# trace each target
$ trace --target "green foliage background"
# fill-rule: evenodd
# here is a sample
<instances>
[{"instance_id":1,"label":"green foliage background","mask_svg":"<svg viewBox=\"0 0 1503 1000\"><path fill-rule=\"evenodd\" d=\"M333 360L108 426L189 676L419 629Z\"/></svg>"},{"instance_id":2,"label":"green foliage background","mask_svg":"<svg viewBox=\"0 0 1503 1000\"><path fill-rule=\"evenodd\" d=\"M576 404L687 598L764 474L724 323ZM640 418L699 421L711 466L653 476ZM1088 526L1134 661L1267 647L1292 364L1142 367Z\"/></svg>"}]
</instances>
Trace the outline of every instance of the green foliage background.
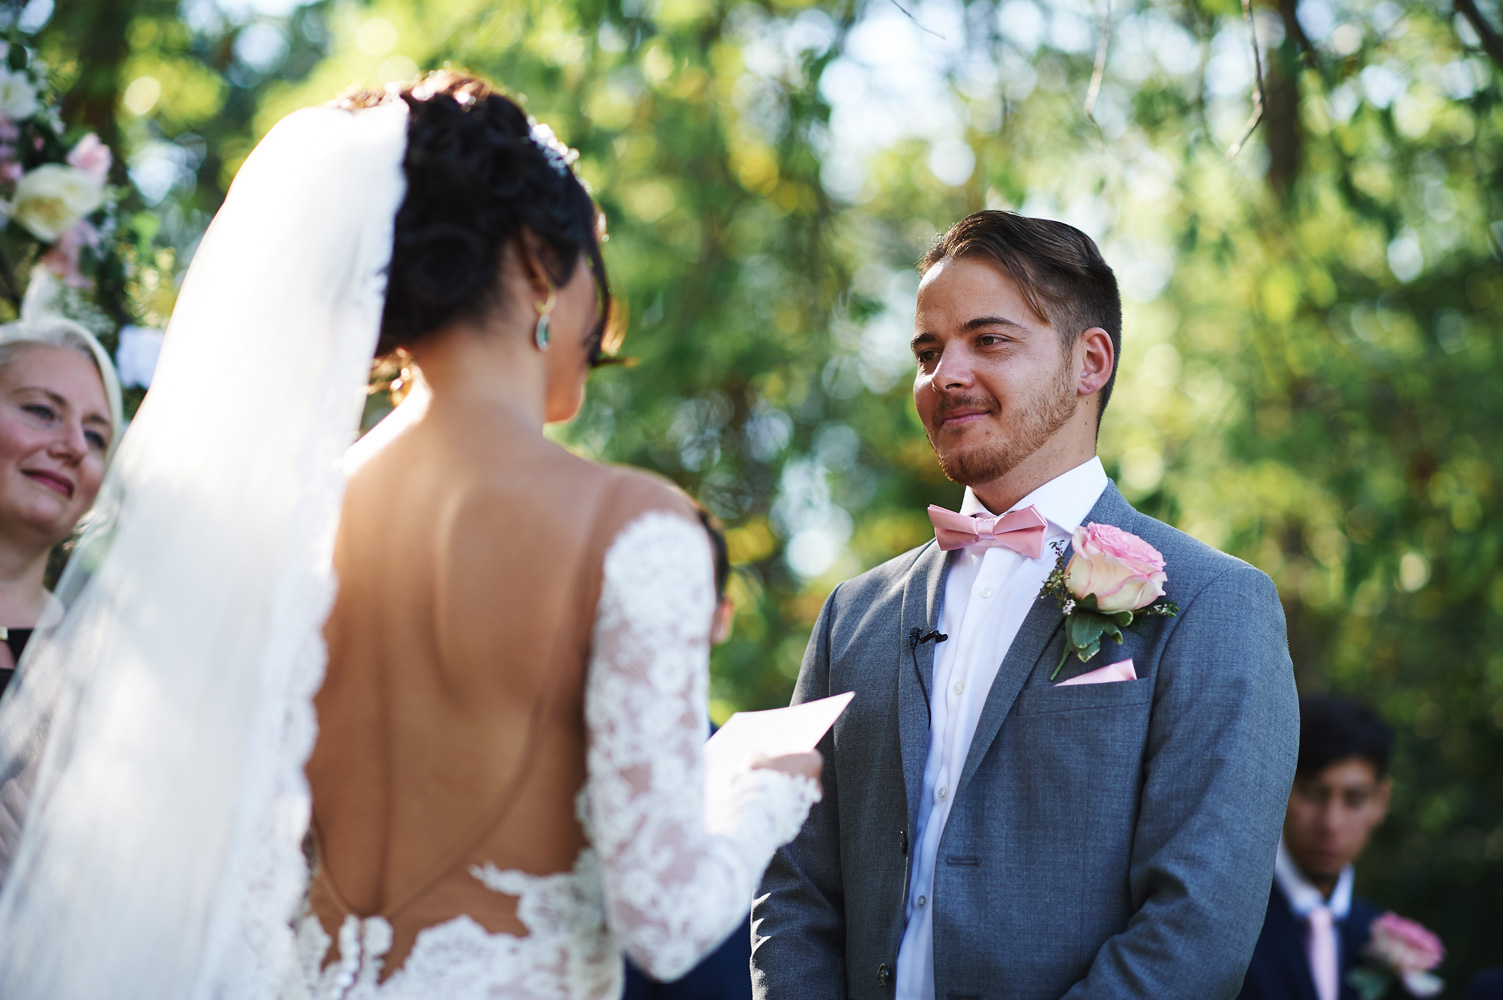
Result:
<instances>
[{"instance_id":1,"label":"green foliage background","mask_svg":"<svg viewBox=\"0 0 1503 1000\"><path fill-rule=\"evenodd\" d=\"M1280 587L1301 689L1346 691L1373 702L1400 733L1392 816L1359 870L1359 890L1437 930L1452 949L1443 970L1456 996L1472 971L1503 959L1503 521L1498 508L1503 432L1503 161L1499 10L1459 0L1455 9L1417 0L1258 0L1254 14L1263 72L1262 120L1236 158L1227 157L1257 103L1248 23L1231 0L1133 0L1127 3L935 0L903 10L889 0L324 0L280 9L190 0L33 0L24 10L63 92L70 123L93 126L124 150L148 200L138 208L158 247L135 291L148 320L170 313L172 282L249 148L285 111L448 63L500 80L582 154L581 167L611 219L608 265L633 314L627 349L641 364L597 376L584 414L560 436L585 453L655 468L682 484L727 522L736 563L737 634L713 661L713 713L785 703L816 609L835 582L922 541L927 502L954 503L960 490L939 475L910 406L905 350L917 254L940 228L980 207L1010 207L1078 222L1099 239L1128 296L1121 380L1100 439L1108 469L1137 506L1267 570ZM248 347L247 367L267 372L288 359L257 359Z\"/></svg>"}]
</instances>

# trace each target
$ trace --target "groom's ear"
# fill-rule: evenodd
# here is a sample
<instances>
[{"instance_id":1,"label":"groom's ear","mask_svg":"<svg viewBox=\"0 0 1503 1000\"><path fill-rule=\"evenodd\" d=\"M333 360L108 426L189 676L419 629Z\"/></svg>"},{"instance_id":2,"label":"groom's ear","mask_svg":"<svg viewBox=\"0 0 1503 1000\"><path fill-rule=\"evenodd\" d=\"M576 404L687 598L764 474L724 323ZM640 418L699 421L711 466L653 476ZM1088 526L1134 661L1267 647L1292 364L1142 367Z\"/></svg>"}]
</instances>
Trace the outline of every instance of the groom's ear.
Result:
<instances>
[{"instance_id":1,"label":"groom's ear","mask_svg":"<svg viewBox=\"0 0 1503 1000\"><path fill-rule=\"evenodd\" d=\"M1072 362L1075 368L1077 390L1080 395L1090 395L1100 392L1109 382L1113 374L1115 362L1115 351L1110 335L1101 327L1092 327L1082 332L1076 339L1072 353Z\"/></svg>"}]
</instances>

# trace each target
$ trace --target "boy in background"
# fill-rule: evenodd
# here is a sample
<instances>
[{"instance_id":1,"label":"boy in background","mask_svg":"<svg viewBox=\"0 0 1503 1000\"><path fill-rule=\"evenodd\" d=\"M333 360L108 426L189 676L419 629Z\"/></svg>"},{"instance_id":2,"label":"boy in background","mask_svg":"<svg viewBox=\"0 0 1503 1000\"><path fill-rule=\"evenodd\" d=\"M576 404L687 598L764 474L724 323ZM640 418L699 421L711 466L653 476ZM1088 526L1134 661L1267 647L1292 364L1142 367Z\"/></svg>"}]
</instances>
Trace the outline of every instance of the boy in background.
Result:
<instances>
[{"instance_id":1,"label":"boy in background","mask_svg":"<svg viewBox=\"0 0 1503 1000\"><path fill-rule=\"evenodd\" d=\"M1393 741L1392 731L1370 708L1342 698L1325 696L1302 698L1300 748L1265 922L1239 1000L1357 1000L1357 993L1347 980L1352 969L1361 963L1381 910L1352 892L1353 867L1386 814L1392 784L1387 772Z\"/></svg>"}]
</instances>

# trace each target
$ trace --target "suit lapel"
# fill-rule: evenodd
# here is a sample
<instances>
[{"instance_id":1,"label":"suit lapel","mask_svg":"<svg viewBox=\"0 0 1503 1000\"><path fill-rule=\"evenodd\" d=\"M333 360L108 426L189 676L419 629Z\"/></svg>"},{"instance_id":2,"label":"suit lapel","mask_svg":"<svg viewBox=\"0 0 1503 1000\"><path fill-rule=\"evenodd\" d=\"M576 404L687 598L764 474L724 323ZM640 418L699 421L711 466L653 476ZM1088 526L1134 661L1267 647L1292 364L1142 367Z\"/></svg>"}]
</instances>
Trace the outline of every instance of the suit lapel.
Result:
<instances>
[{"instance_id":1,"label":"suit lapel","mask_svg":"<svg viewBox=\"0 0 1503 1000\"><path fill-rule=\"evenodd\" d=\"M1346 980L1349 973L1363 963L1365 950L1370 941L1372 924L1379 914L1377 910L1360 897L1354 897L1347 918L1339 923L1339 951L1340 993L1343 1000L1355 1000L1357 992Z\"/></svg>"},{"instance_id":2,"label":"suit lapel","mask_svg":"<svg viewBox=\"0 0 1503 1000\"><path fill-rule=\"evenodd\" d=\"M931 641L914 645L910 640L910 631L916 628L925 633L937 627L948 560L946 554L932 541L918 556L905 581L899 633L900 643L898 689L899 732L909 818L911 824L916 817L929 741L929 692L931 688L936 644Z\"/></svg>"},{"instance_id":3,"label":"suit lapel","mask_svg":"<svg viewBox=\"0 0 1503 1000\"><path fill-rule=\"evenodd\" d=\"M1025 683L1053 638L1061 629L1064 619L1060 609L1053 600L1036 599L1004 657L983 707L956 792L962 794L990 748ZM1134 512L1113 484L1109 482L1083 523L1106 523L1123 528ZM1063 556L1068 561L1074 549L1067 543Z\"/></svg>"}]
</instances>

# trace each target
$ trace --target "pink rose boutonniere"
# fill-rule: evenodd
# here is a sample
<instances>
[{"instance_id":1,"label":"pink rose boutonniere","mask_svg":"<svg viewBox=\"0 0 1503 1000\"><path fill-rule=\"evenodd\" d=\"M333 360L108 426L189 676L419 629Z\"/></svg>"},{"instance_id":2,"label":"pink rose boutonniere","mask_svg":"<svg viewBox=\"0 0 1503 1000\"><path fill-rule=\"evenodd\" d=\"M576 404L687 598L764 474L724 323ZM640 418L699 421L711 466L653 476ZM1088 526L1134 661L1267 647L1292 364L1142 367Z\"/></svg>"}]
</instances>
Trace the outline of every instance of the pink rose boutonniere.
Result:
<instances>
[{"instance_id":1,"label":"pink rose boutonniere","mask_svg":"<svg viewBox=\"0 0 1503 1000\"><path fill-rule=\"evenodd\" d=\"M1098 653L1105 635L1120 643L1123 629L1131 627L1139 618L1175 616L1179 608L1171 602L1161 600L1166 579L1163 556L1143 539L1110 525L1093 523L1076 528L1072 541L1074 553L1067 564L1060 545L1058 562L1045 583L1044 594L1058 599L1066 619L1064 656L1049 678L1054 679L1072 654L1085 663Z\"/></svg>"},{"instance_id":2,"label":"pink rose boutonniere","mask_svg":"<svg viewBox=\"0 0 1503 1000\"><path fill-rule=\"evenodd\" d=\"M1392 980L1396 978L1411 996L1419 998L1435 997L1444 989L1444 982L1431 971L1444 959L1445 951L1441 942L1434 934L1419 924L1390 912L1378 918L1372 925L1371 938L1365 953L1366 963L1352 970L1348 976L1348 982L1364 1000L1376 1000L1385 995Z\"/></svg>"}]
</instances>

